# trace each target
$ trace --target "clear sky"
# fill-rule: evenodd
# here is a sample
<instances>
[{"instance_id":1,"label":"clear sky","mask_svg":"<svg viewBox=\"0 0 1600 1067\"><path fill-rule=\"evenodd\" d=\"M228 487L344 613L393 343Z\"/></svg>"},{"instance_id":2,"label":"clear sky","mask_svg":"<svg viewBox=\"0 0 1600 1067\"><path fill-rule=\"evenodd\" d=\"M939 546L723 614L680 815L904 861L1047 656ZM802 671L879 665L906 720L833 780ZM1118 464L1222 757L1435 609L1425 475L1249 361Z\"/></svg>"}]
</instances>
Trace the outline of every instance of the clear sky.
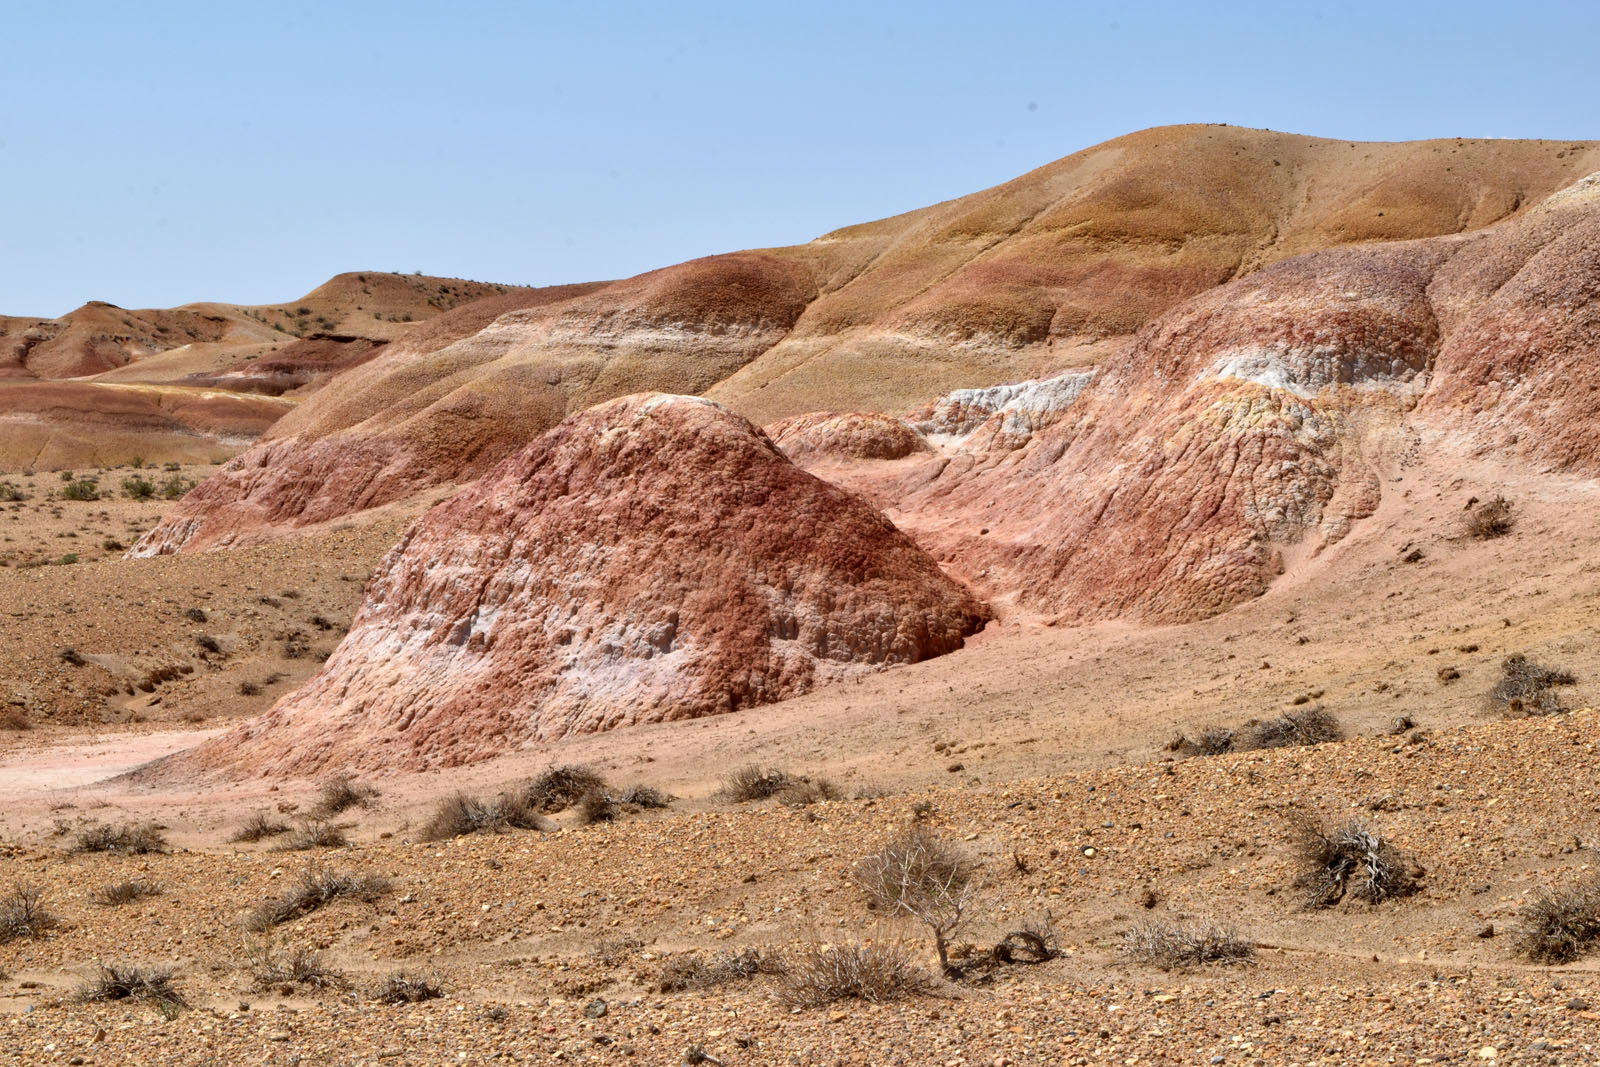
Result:
<instances>
[{"instance_id":1,"label":"clear sky","mask_svg":"<svg viewBox=\"0 0 1600 1067\"><path fill-rule=\"evenodd\" d=\"M0 314L59 315L91 298L139 308L208 299L247 303L290 301L341 270L393 269L529 285L617 277L712 252L802 242L829 230L972 192L1099 141L1152 125L1206 120L1352 139L1394 140L1440 136L1600 138L1594 78L1600 53L1600 3L1527 2L1025 3L1021 2L687 3L306 2L261 4L0 0Z\"/></svg>"}]
</instances>

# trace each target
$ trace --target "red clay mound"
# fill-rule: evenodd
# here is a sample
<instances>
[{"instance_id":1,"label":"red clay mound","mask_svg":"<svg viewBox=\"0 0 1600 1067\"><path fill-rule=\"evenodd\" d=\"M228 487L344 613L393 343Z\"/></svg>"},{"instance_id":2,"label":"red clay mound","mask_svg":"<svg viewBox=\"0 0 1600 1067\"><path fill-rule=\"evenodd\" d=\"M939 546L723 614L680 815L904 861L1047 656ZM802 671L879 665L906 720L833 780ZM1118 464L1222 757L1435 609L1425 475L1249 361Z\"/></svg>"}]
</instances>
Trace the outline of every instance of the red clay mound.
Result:
<instances>
[{"instance_id":1,"label":"red clay mound","mask_svg":"<svg viewBox=\"0 0 1600 1067\"><path fill-rule=\"evenodd\" d=\"M835 457L864 460L877 459L896 460L927 450L928 446L919 433L900 419L874 412L835 413L831 412L816 412L791 417L768 426L765 430L790 458L798 461Z\"/></svg>"},{"instance_id":2,"label":"red clay mound","mask_svg":"<svg viewBox=\"0 0 1600 1067\"><path fill-rule=\"evenodd\" d=\"M335 768L390 771L469 763L531 741L640 723L702 716L783 699L856 672L952 652L987 619L987 610L890 523L860 500L801 471L749 422L701 398L648 394L619 399L576 415L417 522L380 568L348 636L314 679L263 717L172 762L184 771L307 776Z\"/></svg>"}]
</instances>

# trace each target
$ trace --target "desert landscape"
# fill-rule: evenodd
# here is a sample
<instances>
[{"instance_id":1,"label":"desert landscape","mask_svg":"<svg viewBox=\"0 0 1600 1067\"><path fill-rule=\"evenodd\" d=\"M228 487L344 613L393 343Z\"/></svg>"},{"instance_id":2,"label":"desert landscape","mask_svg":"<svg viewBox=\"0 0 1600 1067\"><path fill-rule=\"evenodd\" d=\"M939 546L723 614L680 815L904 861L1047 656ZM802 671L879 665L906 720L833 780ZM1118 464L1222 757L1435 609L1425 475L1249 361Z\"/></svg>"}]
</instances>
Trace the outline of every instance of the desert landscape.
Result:
<instances>
[{"instance_id":1,"label":"desert landscape","mask_svg":"<svg viewBox=\"0 0 1600 1067\"><path fill-rule=\"evenodd\" d=\"M709 256L623 279L538 288L382 271L343 273L287 305L196 304L135 312L94 301L59 319L0 317L0 1063L1136 1064L1577 1063L1600 1061L1600 787L1593 773L1600 736L1600 142L1490 139L1358 143L1213 124L1129 133L971 195L785 246Z\"/></svg>"}]
</instances>

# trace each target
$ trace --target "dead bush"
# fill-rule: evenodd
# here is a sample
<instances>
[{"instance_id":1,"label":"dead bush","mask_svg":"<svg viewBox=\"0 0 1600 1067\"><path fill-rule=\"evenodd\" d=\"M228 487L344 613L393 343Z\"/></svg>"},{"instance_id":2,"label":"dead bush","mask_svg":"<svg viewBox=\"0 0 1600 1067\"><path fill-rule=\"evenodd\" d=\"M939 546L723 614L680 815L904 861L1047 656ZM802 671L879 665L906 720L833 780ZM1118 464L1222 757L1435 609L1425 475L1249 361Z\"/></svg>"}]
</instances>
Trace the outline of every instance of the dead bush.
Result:
<instances>
[{"instance_id":1,"label":"dead bush","mask_svg":"<svg viewBox=\"0 0 1600 1067\"><path fill-rule=\"evenodd\" d=\"M318 953L303 946L281 953L274 952L270 947L262 947L251 951L253 959L250 970L254 989L259 992L279 990L288 995L296 987L323 989L346 988L349 983L343 975L325 965Z\"/></svg>"},{"instance_id":2,"label":"dead bush","mask_svg":"<svg viewBox=\"0 0 1600 1067\"><path fill-rule=\"evenodd\" d=\"M1253 962L1255 954L1254 945L1231 928L1215 922L1205 922L1185 926L1174 922L1151 921L1140 922L1124 933L1122 952L1126 958L1168 971L1209 964L1236 964Z\"/></svg>"},{"instance_id":3,"label":"dead bush","mask_svg":"<svg viewBox=\"0 0 1600 1067\"><path fill-rule=\"evenodd\" d=\"M732 802L747 802L767 799L792 785L795 780L793 776L781 770L749 765L735 771L723 780L717 795Z\"/></svg>"},{"instance_id":4,"label":"dead bush","mask_svg":"<svg viewBox=\"0 0 1600 1067\"><path fill-rule=\"evenodd\" d=\"M75 853L89 853L110 852L134 855L164 852L168 846L160 825L153 822L138 824L125 824L115 827L97 822L86 827L79 832L71 850Z\"/></svg>"},{"instance_id":5,"label":"dead bush","mask_svg":"<svg viewBox=\"0 0 1600 1067\"><path fill-rule=\"evenodd\" d=\"M595 791L604 791L608 786L603 777L589 767L581 765L564 765L548 769L529 782L524 791L525 800L535 810L552 815L570 807L586 794Z\"/></svg>"},{"instance_id":6,"label":"dead bush","mask_svg":"<svg viewBox=\"0 0 1600 1067\"><path fill-rule=\"evenodd\" d=\"M1284 747L1316 745L1341 740L1345 734L1337 718L1318 704L1301 710L1292 710L1280 716L1259 722L1248 730L1245 743L1237 747L1243 749L1264 749Z\"/></svg>"},{"instance_id":7,"label":"dead bush","mask_svg":"<svg viewBox=\"0 0 1600 1067\"><path fill-rule=\"evenodd\" d=\"M254 843L264 839L289 833L291 828L288 824L272 819L267 812L255 812L229 839L232 843Z\"/></svg>"},{"instance_id":8,"label":"dead bush","mask_svg":"<svg viewBox=\"0 0 1600 1067\"><path fill-rule=\"evenodd\" d=\"M429 821L419 833L419 840L428 841L444 840L481 832L499 833L515 829L532 830L549 830L551 825L531 807L523 797L504 793L491 800L480 800L461 792L440 801Z\"/></svg>"},{"instance_id":9,"label":"dead bush","mask_svg":"<svg viewBox=\"0 0 1600 1067\"><path fill-rule=\"evenodd\" d=\"M1307 905L1314 908L1330 907L1349 895L1373 904L1412 893L1418 888L1411 859L1359 820L1354 819L1329 830L1309 818L1299 818L1293 824L1300 870L1294 885L1307 892Z\"/></svg>"},{"instance_id":10,"label":"dead bush","mask_svg":"<svg viewBox=\"0 0 1600 1067\"><path fill-rule=\"evenodd\" d=\"M263 901L248 916L246 926L259 933L311 913L338 899L347 898L373 903L392 888L389 880L380 876L340 872L313 865L304 871L295 885L283 894Z\"/></svg>"},{"instance_id":11,"label":"dead bush","mask_svg":"<svg viewBox=\"0 0 1600 1067\"><path fill-rule=\"evenodd\" d=\"M843 792L833 781L823 778L815 778L803 777L791 782L778 791L775 795L779 803L792 807L804 807L822 801L835 801L843 798Z\"/></svg>"},{"instance_id":12,"label":"dead bush","mask_svg":"<svg viewBox=\"0 0 1600 1067\"><path fill-rule=\"evenodd\" d=\"M388 1004L417 1003L442 997L445 993L437 978L416 973L400 971L387 976L370 992L370 998Z\"/></svg>"},{"instance_id":13,"label":"dead bush","mask_svg":"<svg viewBox=\"0 0 1600 1067\"><path fill-rule=\"evenodd\" d=\"M1180 733L1166 746L1167 750L1184 757L1211 756L1224 754L1233 750L1235 739L1235 731L1221 726L1210 726L1203 729L1193 738Z\"/></svg>"},{"instance_id":14,"label":"dead bush","mask_svg":"<svg viewBox=\"0 0 1600 1067\"><path fill-rule=\"evenodd\" d=\"M576 805L579 821L583 825L591 825L615 820L619 813L618 804L602 789L595 789L587 792L580 797Z\"/></svg>"},{"instance_id":15,"label":"dead bush","mask_svg":"<svg viewBox=\"0 0 1600 1067\"><path fill-rule=\"evenodd\" d=\"M310 818L303 821L284 842L275 847L274 851L304 851L319 848L343 848L352 844L345 832L347 826L333 823L323 819Z\"/></svg>"},{"instance_id":16,"label":"dead bush","mask_svg":"<svg viewBox=\"0 0 1600 1067\"><path fill-rule=\"evenodd\" d=\"M1600 881L1591 879L1563 888L1545 889L1535 893L1523 908L1515 942L1516 952L1534 962L1551 964L1569 962L1589 952L1600 939Z\"/></svg>"},{"instance_id":17,"label":"dead bush","mask_svg":"<svg viewBox=\"0 0 1600 1067\"><path fill-rule=\"evenodd\" d=\"M912 824L887 841L879 850L858 860L852 876L872 904L891 915L910 917L924 924L930 930L942 972L950 973L949 941L963 923L977 889L976 868L968 856L921 824Z\"/></svg>"},{"instance_id":18,"label":"dead bush","mask_svg":"<svg viewBox=\"0 0 1600 1067\"><path fill-rule=\"evenodd\" d=\"M873 1003L885 1003L930 990L932 983L927 973L913 962L912 953L900 944L849 944L816 946L785 958L780 984L779 999L790 1008L819 1008L843 999L858 999Z\"/></svg>"},{"instance_id":19,"label":"dead bush","mask_svg":"<svg viewBox=\"0 0 1600 1067\"><path fill-rule=\"evenodd\" d=\"M100 965L98 975L80 988L79 999L85 1002L103 1002L131 999L151 1002L165 1012L174 1012L189 1007L187 1000L172 984L172 971L114 963Z\"/></svg>"},{"instance_id":20,"label":"dead bush","mask_svg":"<svg viewBox=\"0 0 1600 1067\"><path fill-rule=\"evenodd\" d=\"M749 979L761 974L782 974L785 970L783 962L779 957L762 953L758 948L747 948L737 952L721 952L709 960L697 954L672 957L664 966L657 982L658 991L666 993L709 989Z\"/></svg>"},{"instance_id":21,"label":"dead bush","mask_svg":"<svg viewBox=\"0 0 1600 1067\"><path fill-rule=\"evenodd\" d=\"M24 938L36 938L60 926L59 920L43 903L44 891L29 884L17 884L10 892L0 899L0 944Z\"/></svg>"},{"instance_id":22,"label":"dead bush","mask_svg":"<svg viewBox=\"0 0 1600 1067\"><path fill-rule=\"evenodd\" d=\"M356 782L350 775L338 775L326 781L319 789L317 801L312 810L315 814L324 818L339 814L355 806L368 807L372 799L380 795L378 790L370 785Z\"/></svg>"},{"instance_id":23,"label":"dead bush","mask_svg":"<svg viewBox=\"0 0 1600 1067\"><path fill-rule=\"evenodd\" d=\"M160 895L165 891L161 884L138 879L130 879L122 881L103 884L90 895L96 903L106 906L120 906L148 897Z\"/></svg>"},{"instance_id":24,"label":"dead bush","mask_svg":"<svg viewBox=\"0 0 1600 1067\"><path fill-rule=\"evenodd\" d=\"M1515 524L1512 503L1502 496L1497 495L1491 499L1480 503L1475 500L1469 502L1463 522L1463 528L1466 535L1474 539L1483 540L1497 538L1510 533Z\"/></svg>"},{"instance_id":25,"label":"dead bush","mask_svg":"<svg viewBox=\"0 0 1600 1067\"><path fill-rule=\"evenodd\" d=\"M11 705L0 710L0 730L20 732L32 729L33 725L25 708L19 706Z\"/></svg>"},{"instance_id":26,"label":"dead bush","mask_svg":"<svg viewBox=\"0 0 1600 1067\"><path fill-rule=\"evenodd\" d=\"M1524 654L1513 654L1503 661L1501 678L1488 695L1489 710L1513 718L1563 713L1566 709L1554 688L1576 684L1576 678L1570 671L1542 666L1529 660Z\"/></svg>"},{"instance_id":27,"label":"dead bush","mask_svg":"<svg viewBox=\"0 0 1600 1067\"><path fill-rule=\"evenodd\" d=\"M636 783L616 795L615 799L622 804L631 805L643 809L667 809L676 797L654 788Z\"/></svg>"}]
</instances>

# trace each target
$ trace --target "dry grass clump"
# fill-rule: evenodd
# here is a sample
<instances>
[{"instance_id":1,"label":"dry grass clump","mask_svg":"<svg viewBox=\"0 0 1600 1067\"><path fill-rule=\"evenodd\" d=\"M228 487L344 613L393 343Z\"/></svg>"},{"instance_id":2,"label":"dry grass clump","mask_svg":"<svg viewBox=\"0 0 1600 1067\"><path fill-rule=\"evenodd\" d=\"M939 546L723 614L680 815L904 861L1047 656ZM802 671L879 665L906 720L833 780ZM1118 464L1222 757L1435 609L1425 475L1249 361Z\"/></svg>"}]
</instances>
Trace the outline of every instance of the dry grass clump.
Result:
<instances>
[{"instance_id":1,"label":"dry grass clump","mask_svg":"<svg viewBox=\"0 0 1600 1067\"><path fill-rule=\"evenodd\" d=\"M274 819L266 812L256 812L228 839L232 843L254 843L264 839L289 833L291 828L288 824Z\"/></svg>"},{"instance_id":2,"label":"dry grass clump","mask_svg":"<svg viewBox=\"0 0 1600 1067\"><path fill-rule=\"evenodd\" d=\"M311 913L338 899L346 897L372 903L390 890L391 884L388 879L374 875L360 875L313 866L302 873L298 882L282 895L266 899L254 909L247 918L246 925L250 930L261 932Z\"/></svg>"},{"instance_id":3,"label":"dry grass clump","mask_svg":"<svg viewBox=\"0 0 1600 1067\"><path fill-rule=\"evenodd\" d=\"M104 906L120 906L148 897L160 895L165 891L161 884L137 879L130 879L122 881L103 884L90 895L95 902Z\"/></svg>"},{"instance_id":4,"label":"dry grass clump","mask_svg":"<svg viewBox=\"0 0 1600 1067\"><path fill-rule=\"evenodd\" d=\"M1341 740L1345 734L1337 718L1318 704L1302 710L1292 710L1280 716L1258 722L1247 733L1247 743L1240 748L1257 749L1315 745Z\"/></svg>"},{"instance_id":5,"label":"dry grass clump","mask_svg":"<svg viewBox=\"0 0 1600 1067\"><path fill-rule=\"evenodd\" d=\"M274 851L304 851L319 848L343 848L349 846L351 842L345 832L347 825L335 824L319 818L311 818L304 821L282 844L275 846Z\"/></svg>"},{"instance_id":6,"label":"dry grass clump","mask_svg":"<svg viewBox=\"0 0 1600 1067\"><path fill-rule=\"evenodd\" d=\"M733 802L747 802L768 799L794 784L796 779L785 771L751 765L736 770L723 781L718 793L720 797Z\"/></svg>"},{"instance_id":7,"label":"dry grass clump","mask_svg":"<svg viewBox=\"0 0 1600 1067\"><path fill-rule=\"evenodd\" d=\"M524 797L504 793L491 800L478 799L463 793L457 793L440 801L428 823L420 831L419 840L428 841L445 840L481 832L499 833L511 830L549 830L550 824L530 806Z\"/></svg>"},{"instance_id":8,"label":"dry grass clump","mask_svg":"<svg viewBox=\"0 0 1600 1067\"><path fill-rule=\"evenodd\" d=\"M1234 750L1235 730L1213 725L1205 728L1192 738L1180 733L1166 745L1167 750L1186 757L1221 755Z\"/></svg>"},{"instance_id":9,"label":"dry grass clump","mask_svg":"<svg viewBox=\"0 0 1600 1067\"><path fill-rule=\"evenodd\" d=\"M380 795L376 788L368 784L356 782L350 775L338 775L326 781L319 790L317 802L312 810L316 815L325 818L341 813L355 806L368 806L371 800Z\"/></svg>"},{"instance_id":10,"label":"dry grass clump","mask_svg":"<svg viewBox=\"0 0 1600 1067\"><path fill-rule=\"evenodd\" d=\"M1530 661L1523 654L1514 654L1503 661L1501 678L1487 696L1490 710L1511 717L1522 717L1557 714L1567 710L1553 689L1560 686L1576 685L1576 678L1570 671L1546 667Z\"/></svg>"},{"instance_id":11,"label":"dry grass clump","mask_svg":"<svg viewBox=\"0 0 1600 1067\"><path fill-rule=\"evenodd\" d=\"M608 786L603 777L589 767L581 765L563 765L548 769L529 782L523 791L526 802L535 810L550 814L561 812L576 803L588 793L605 791Z\"/></svg>"},{"instance_id":12,"label":"dry grass clump","mask_svg":"<svg viewBox=\"0 0 1600 1067\"><path fill-rule=\"evenodd\" d=\"M398 971L386 976L370 993L371 999L390 1004L417 1003L443 997L444 991L437 978L410 972Z\"/></svg>"},{"instance_id":13,"label":"dry grass clump","mask_svg":"<svg viewBox=\"0 0 1600 1067\"><path fill-rule=\"evenodd\" d=\"M1123 939L1122 955L1132 960L1156 966L1167 971L1209 964L1236 964L1254 962L1255 946L1231 928L1214 922L1205 922L1188 926L1152 920L1139 923L1127 930Z\"/></svg>"},{"instance_id":14,"label":"dry grass clump","mask_svg":"<svg viewBox=\"0 0 1600 1067\"><path fill-rule=\"evenodd\" d=\"M668 809L675 797L660 790L639 783L628 787L616 795L614 799L621 804L634 806L643 809Z\"/></svg>"},{"instance_id":15,"label":"dry grass clump","mask_svg":"<svg viewBox=\"0 0 1600 1067\"><path fill-rule=\"evenodd\" d=\"M43 904L44 892L37 887L25 884L17 884L10 892L0 899L0 944L24 938L36 938L60 926L60 920Z\"/></svg>"},{"instance_id":16,"label":"dry grass clump","mask_svg":"<svg viewBox=\"0 0 1600 1067\"><path fill-rule=\"evenodd\" d=\"M663 968L656 987L658 991L666 993L709 989L749 979L761 974L777 975L785 972L785 964L780 957L763 953L758 948L747 948L738 952L721 952L709 960L696 954L673 957Z\"/></svg>"},{"instance_id":17,"label":"dry grass clump","mask_svg":"<svg viewBox=\"0 0 1600 1067\"><path fill-rule=\"evenodd\" d=\"M787 1006L793 1008L819 1008L843 999L858 999L873 1003L885 1003L930 990L932 984L928 974L913 962L911 952L901 945L848 943L844 945L822 945L799 952L785 959L778 997Z\"/></svg>"},{"instance_id":18,"label":"dry grass clump","mask_svg":"<svg viewBox=\"0 0 1600 1067\"><path fill-rule=\"evenodd\" d=\"M1479 540L1493 539L1509 533L1515 525L1512 504L1502 496L1498 495L1482 503L1470 502L1463 520L1463 531L1469 537Z\"/></svg>"},{"instance_id":19,"label":"dry grass clump","mask_svg":"<svg viewBox=\"0 0 1600 1067\"><path fill-rule=\"evenodd\" d=\"M878 851L861 858L854 867L853 878L872 904L892 915L912 918L929 927L943 973L950 974L949 941L962 924L977 889L976 867L967 855L923 825L912 824L888 840Z\"/></svg>"},{"instance_id":20,"label":"dry grass clump","mask_svg":"<svg viewBox=\"0 0 1600 1067\"><path fill-rule=\"evenodd\" d=\"M153 822L138 824L126 824L115 827L101 823L94 823L80 831L71 849L75 853L89 853L110 852L134 855L164 852L168 845L161 827Z\"/></svg>"},{"instance_id":21,"label":"dry grass clump","mask_svg":"<svg viewBox=\"0 0 1600 1067\"><path fill-rule=\"evenodd\" d=\"M270 948L262 948L253 952L254 959L251 968L253 986L256 991L280 990L288 994L296 987L326 989L347 987L349 983L343 975L325 965L319 954L303 945L283 954L274 953Z\"/></svg>"},{"instance_id":22,"label":"dry grass clump","mask_svg":"<svg viewBox=\"0 0 1600 1067\"><path fill-rule=\"evenodd\" d=\"M823 778L815 778L803 777L792 781L777 792L775 796L779 803L792 807L805 807L817 802L841 800L845 794L833 781Z\"/></svg>"},{"instance_id":23,"label":"dry grass clump","mask_svg":"<svg viewBox=\"0 0 1600 1067\"><path fill-rule=\"evenodd\" d=\"M1535 894L1524 907L1515 942L1516 952L1537 963L1563 963L1576 959L1590 951L1600 939L1600 880L1591 879L1561 889L1544 889Z\"/></svg>"},{"instance_id":24,"label":"dry grass clump","mask_svg":"<svg viewBox=\"0 0 1600 1067\"><path fill-rule=\"evenodd\" d=\"M1295 823L1300 872L1294 884L1307 892L1307 905L1314 908L1330 907L1349 895L1373 904L1412 893L1418 888L1410 858L1359 820L1353 819L1332 829L1326 829L1310 819L1302 818Z\"/></svg>"},{"instance_id":25,"label":"dry grass clump","mask_svg":"<svg viewBox=\"0 0 1600 1067\"><path fill-rule=\"evenodd\" d=\"M80 989L79 999L85 1002L103 1002L130 999L149 1001L168 1013L189 1007L187 1000L172 984L172 971L119 964L101 964L99 974Z\"/></svg>"},{"instance_id":26,"label":"dry grass clump","mask_svg":"<svg viewBox=\"0 0 1600 1067\"><path fill-rule=\"evenodd\" d=\"M605 790L595 789L583 794L578 800L576 805L580 825L591 825L615 820L620 813L618 805Z\"/></svg>"},{"instance_id":27,"label":"dry grass clump","mask_svg":"<svg viewBox=\"0 0 1600 1067\"><path fill-rule=\"evenodd\" d=\"M25 708L17 706L9 706L0 710L0 730L19 732L33 729L33 724L29 718Z\"/></svg>"}]
</instances>

